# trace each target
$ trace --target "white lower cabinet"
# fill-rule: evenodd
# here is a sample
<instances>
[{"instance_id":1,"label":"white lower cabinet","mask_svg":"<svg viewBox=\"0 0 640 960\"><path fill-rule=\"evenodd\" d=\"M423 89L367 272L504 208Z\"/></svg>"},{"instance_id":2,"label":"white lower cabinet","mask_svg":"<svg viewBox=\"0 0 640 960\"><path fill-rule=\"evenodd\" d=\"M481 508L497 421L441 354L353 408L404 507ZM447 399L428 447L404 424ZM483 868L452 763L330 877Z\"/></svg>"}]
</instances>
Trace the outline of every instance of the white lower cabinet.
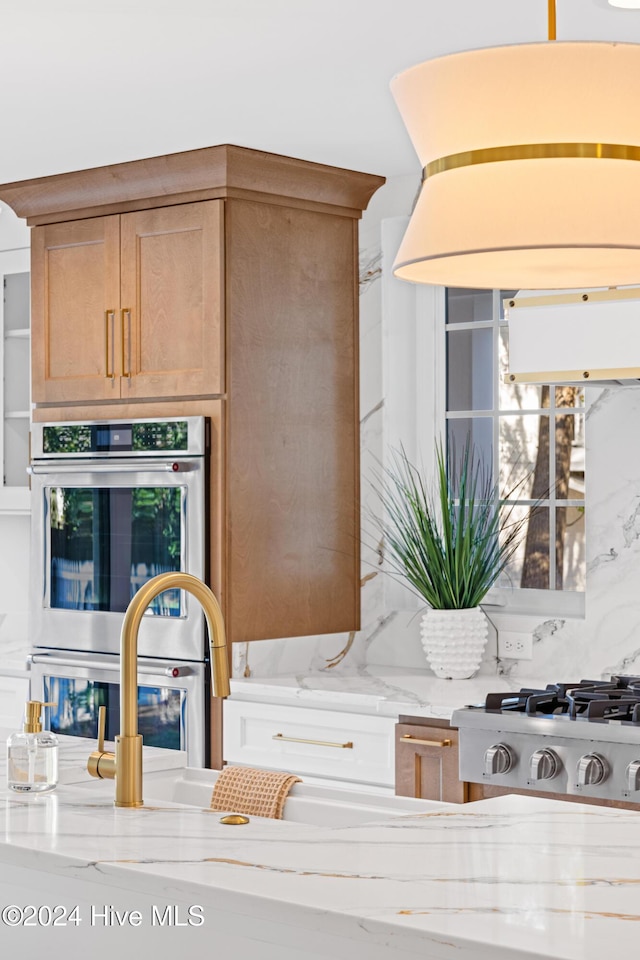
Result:
<instances>
[{"instance_id":1,"label":"white lower cabinet","mask_svg":"<svg viewBox=\"0 0 640 960\"><path fill-rule=\"evenodd\" d=\"M0 675L0 727L16 731L21 730L26 700L29 700L30 682L28 677L9 677Z\"/></svg>"},{"instance_id":2,"label":"white lower cabinet","mask_svg":"<svg viewBox=\"0 0 640 960\"><path fill-rule=\"evenodd\" d=\"M229 700L224 703L224 758L227 763L283 770L299 775L389 787L394 785L394 737L395 719L391 718L294 706Z\"/></svg>"}]
</instances>

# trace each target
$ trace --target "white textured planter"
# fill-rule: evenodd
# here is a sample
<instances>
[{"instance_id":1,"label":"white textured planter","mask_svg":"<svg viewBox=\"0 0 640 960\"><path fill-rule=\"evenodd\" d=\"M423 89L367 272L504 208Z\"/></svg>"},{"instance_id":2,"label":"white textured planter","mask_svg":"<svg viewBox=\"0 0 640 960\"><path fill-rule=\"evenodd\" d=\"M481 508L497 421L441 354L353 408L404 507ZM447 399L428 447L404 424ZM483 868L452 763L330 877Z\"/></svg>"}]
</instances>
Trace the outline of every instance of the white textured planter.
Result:
<instances>
[{"instance_id":1,"label":"white textured planter","mask_svg":"<svg viewBox=\"0 0 640 960\"><path fill-rule=\"evenodd\" d=\"M488 625L486 617L480 607L464 609L430 609L423 615L421 623L421 640L429 665L437 677L447 679L464 679L473 677L478 672L488 635Z\"/></svg>"}]
</instances>

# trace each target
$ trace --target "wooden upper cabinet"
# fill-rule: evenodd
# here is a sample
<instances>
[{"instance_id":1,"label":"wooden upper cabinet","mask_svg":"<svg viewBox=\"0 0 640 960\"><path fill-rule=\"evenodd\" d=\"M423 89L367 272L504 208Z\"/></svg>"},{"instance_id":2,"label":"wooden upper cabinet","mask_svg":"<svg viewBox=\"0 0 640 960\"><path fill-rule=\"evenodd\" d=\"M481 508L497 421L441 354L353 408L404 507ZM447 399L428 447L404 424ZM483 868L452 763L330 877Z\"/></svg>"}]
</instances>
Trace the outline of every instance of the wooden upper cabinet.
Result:
<instances>
[{"instance_id":1,"label":"wooden upper cabinet","mask_svg":"<svg viewBox=\"0 0 640 960\"><path fill-rule=\"evenodd\" d=\"M35 402L64 403L75 400L111 400L119 398L119 386L114 371L116 316L120 300L119 216L110 216L37 227L32 232L32 397Z\"/></svg>"},{"instance_id":2,"label":"wooden upper cabinet","mask_svg":"<svg viewBox=\"0 0 640 960\"><path fill-rule=\"evenodd\" d=\"M122 399L218 395L224 389L221 381L223 266L223 213L221 201L208 201L125 214L121 219L121 334L123 338L121 394Z\"/></svg>"},{"instance_id":3,"label":"wooden upper cabinet","mask_svg":"<svg viewBox=\"0 0 640 960\"><path fill-rule=\"evenodd\" d=\"M202 396L221 393L222 229L222 202L215 200L33 228L32 252L32 304L34 337L33 370L33 399L36 403Z\"/></svg>"}]
</instances>

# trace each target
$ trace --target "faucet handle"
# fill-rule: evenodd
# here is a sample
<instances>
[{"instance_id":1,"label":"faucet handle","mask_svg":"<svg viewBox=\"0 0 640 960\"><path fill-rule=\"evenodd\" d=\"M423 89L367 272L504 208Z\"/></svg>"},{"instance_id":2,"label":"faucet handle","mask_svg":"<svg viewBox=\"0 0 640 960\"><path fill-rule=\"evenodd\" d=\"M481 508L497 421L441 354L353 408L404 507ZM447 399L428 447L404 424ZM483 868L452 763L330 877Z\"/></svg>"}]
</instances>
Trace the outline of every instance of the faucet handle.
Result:
<instances>
[{"instance_id":1,"label":"faucet handle","mask_svg":"<svg viewBox=\"0 0 640 960\"><path fill-rule=\"evenodd\" d=\"M100 754L104 753L104 748L106 724L106 706L103 705L98 708L98 737L97 750Z\"/></svg>"},{"instance_id":2,"label":"faucet handle","mask_svg":"<svg viewBox=\"0 0 640 960\"><path fill-rule=\"evenodd\" d=\"M102 779L106 778L113 779L116 771L115 762L115 754L110 751L105 751L104 746L106 722L106 706L100 706L98 712L98 738L97 749L90 754L87 764L87 769L91 776Z\"/></svg>"}]
</instances>

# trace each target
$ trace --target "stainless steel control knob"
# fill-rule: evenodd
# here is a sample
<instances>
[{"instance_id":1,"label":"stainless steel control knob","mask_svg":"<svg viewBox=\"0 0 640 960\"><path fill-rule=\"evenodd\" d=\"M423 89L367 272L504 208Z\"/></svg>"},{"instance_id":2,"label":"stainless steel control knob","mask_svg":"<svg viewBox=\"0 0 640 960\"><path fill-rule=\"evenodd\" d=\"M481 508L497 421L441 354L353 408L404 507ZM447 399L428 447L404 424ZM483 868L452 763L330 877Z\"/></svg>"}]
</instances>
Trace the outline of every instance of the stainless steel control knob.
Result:
<instances>
[{"instance_id":1,"label":"stainless steel control knob","mask_svg":"<svg viewBox=\"0 0 640 960\"><path fill-rule=\"evenodd\" d=\"M605 759L596 754L585 755L579 760L577 770L577 782L579 786L597 785L602 783L607 779L609 771L608 765Z\"/></svg>"},{"instance_id":2,"label":"stainless steel control knob","mask_svg":"<svg viewBox=\"0 0 640 960\"><path fill-rule=\"evenodd\" d=\"M636 760L629 763L626 770L627 788L629 792L636 792L640 790L640 761Z\"/></svg>"},{"instance_id":3,"label":"stainless steel control knob","mask_svg":"<svg viewBox=\"0 0 640 960\"><path fill-rule=\"evenodd\" d=\"M492 776L507 773L512 767L515 761L514 756L510 748L503 744L496 744L489 747L486 751L484 757L484 768L485 776Z\"/></svg>"},{"instance_id":4,"label":"stainless steel control knob","mask_svg":"<svg viewBox=\"0 0 640 960\"><path fill-rule=\"evenodd\" d=\"M530 780L550 780L554 778L560 770L561 762L553 750L549 749L541 749L534 752L530 759Z\"/></svg>"}]
</instances>

